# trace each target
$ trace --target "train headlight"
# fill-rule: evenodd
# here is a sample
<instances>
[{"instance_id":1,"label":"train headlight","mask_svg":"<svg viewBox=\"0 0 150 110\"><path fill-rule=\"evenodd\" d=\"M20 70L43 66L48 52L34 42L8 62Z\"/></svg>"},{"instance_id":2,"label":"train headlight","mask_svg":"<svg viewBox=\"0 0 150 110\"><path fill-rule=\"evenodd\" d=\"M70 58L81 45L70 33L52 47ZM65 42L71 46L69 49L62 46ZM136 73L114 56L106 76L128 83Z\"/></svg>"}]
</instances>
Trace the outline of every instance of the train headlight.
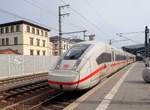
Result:
<instances>
[{"instance_id":1,"label":"train headlight","mask_svg":"<svg viewBox=\"0 0 150 110\"><path fill-rule=\"evenodd\" d=\"M73 67L73 68L71 69L76 70L80 63L81 63L81 59L77 60L77 61Z\"/></svg>"}]
</instances>

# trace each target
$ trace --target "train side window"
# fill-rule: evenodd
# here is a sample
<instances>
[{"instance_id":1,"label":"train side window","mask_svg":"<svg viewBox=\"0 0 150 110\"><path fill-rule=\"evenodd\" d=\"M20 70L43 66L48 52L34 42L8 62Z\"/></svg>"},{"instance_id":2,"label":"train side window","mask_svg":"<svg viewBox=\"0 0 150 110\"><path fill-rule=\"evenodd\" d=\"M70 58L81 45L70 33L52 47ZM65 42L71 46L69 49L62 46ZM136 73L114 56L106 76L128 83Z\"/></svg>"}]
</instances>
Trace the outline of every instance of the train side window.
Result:
<instances>
[{"instance_id":1,"label":"train side window","mask_svg":"<svg viewBox=\"0 0 150 110\"><path fill-rule=\"evenodd\" d=\"M107 62L111 62L111 54L109 53L103 53L97 57L96 60L97 64L99 65L99 64Z\"/></svg>"},{"instance_id":2,"label":"train side window","mask_svg":"<svg viewBox=\"0 0 150 110\"><path fill-rule=\"evenodd\" d=\"M106 60L105 58L105 62L111 62L111 54L110 53L106 53L105 56Z\"/></svg>"},{"instance_id":3,"label":"train side window","mask_svg":"<svg viewBox=\"0 0 150 110\"><path fill-rule=\"evenodd\" d=\"M123 55L116 55L116 61L123 60L125 60L127 58Z\"/></svg>"},{"instance_id":4,"label":"train side window","mask_svg":"<svg viewBox=\"0 0 150 110\"><path fill-rule=\"evenodd\" d=\"M101 64L103 57L102 59L103 55L102 53L101 55L96 58L96 61L98 65Z\"/></svg>"}]
</instances>

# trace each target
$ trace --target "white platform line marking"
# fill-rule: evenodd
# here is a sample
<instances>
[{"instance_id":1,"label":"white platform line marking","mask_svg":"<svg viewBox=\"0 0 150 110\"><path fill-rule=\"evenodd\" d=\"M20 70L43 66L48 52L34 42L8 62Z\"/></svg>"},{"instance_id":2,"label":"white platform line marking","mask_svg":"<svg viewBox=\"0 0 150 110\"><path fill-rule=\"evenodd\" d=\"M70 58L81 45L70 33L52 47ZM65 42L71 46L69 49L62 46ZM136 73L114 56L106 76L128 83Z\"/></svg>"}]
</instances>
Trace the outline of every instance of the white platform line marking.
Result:
<instances>
[{"instance_id":1,"label":"white platform line marking","mask_svg":"<svg viewBox=\"0 0 150 110\"><path fill-rule=\"evenodd\" d=\"M135 62L135 64L131 66L131 67L123 76L111 90L104 98L101 103L100 103L96 109L97 110L106 110L108 107L111 101L119 89L121 85L130 71L136 64Z\"/></svg>"}]
</instances>

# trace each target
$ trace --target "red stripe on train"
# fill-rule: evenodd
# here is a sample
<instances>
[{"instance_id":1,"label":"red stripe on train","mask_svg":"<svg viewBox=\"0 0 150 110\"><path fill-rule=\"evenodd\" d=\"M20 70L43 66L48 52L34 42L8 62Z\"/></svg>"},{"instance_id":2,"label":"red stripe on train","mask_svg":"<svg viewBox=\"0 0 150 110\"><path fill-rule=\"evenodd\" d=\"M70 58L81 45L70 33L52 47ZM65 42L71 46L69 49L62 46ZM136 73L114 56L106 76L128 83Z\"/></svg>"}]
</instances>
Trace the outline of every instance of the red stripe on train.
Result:
<instances>
[{"instance_id":1,"label":"red stripe on train","mask_svg":"<svg viewBox=\"0 0 150 110\"><path fill-rule=\"evenodd\" d=\"M48 84L52 84L63 85L71 85L78 84L90 78L99 72L107 68L106 64L105 66L102 66L94 71L95 72L90 73L89 75L78 81L70 82L64 82L50 81L49 79ZM125 61L122 62L111 64L111 66L115 66L122 63L125 63Z\"/></svg>"},{"instance_id":2,"label":"red stripe on train","mask_svg":"<svg viewBox=\"0 0 150 110\"><path fill-rule=\"evenodd\" d=\"M72 82L62 82L52 81L48 81L49 84L53 84L66 85L71 85L78 84L88 79L93 76L100 71L101 71L107 67L105 66L103 66L99 68L93 72L89 74L89 75L82 79L78 81Z\"/></svg>"}]
</instances>

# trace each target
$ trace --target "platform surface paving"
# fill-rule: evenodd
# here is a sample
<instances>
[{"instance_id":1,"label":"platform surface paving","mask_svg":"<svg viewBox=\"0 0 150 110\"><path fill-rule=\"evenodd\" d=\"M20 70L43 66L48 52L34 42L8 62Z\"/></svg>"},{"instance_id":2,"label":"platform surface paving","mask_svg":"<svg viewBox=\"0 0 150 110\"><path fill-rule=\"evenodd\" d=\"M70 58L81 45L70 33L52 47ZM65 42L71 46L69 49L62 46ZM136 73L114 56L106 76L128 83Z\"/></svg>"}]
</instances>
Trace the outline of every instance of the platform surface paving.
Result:
<instances>
[{"instance_id":1,"label":"platform surface paving","mask_svg":"<svg viewBox=\"0 0 150 110\"><path fill-rule=\"evenodd\" d=\"M113 78L96 91L85 100L86 101L80 102L75 102L80 104L75 108L73 109L78 110L150 110L150 84L145 83L142 78L142 72L144 68L144 66L143 62L136 62L136 63L131 65L125 70L120 73ZM120 80L122 80L122 82L118 88L118 90L116 90L112 91L113 87L114 89L115 87ZM113 92L116 91L116 93ZM108 97L107 98L107 99L104 98ZM124 80L123 78L124 76Z\"/></svg>"},{"instance_id":2,"label":"platform surface paving","mask_svg":"<svg viewBox=\"0 0 150 110\"><path fill-rule=\"evenodd\" d=\"M142 76L142 72L144 68L144 64L141 62L139 63L137 63L134 68L130 71L128 75L119 89L117 93L111 102L111 104L109 105L107 110L150 110L150 84L147 84L143 81Z\"/></svg>"}]
</instances>

